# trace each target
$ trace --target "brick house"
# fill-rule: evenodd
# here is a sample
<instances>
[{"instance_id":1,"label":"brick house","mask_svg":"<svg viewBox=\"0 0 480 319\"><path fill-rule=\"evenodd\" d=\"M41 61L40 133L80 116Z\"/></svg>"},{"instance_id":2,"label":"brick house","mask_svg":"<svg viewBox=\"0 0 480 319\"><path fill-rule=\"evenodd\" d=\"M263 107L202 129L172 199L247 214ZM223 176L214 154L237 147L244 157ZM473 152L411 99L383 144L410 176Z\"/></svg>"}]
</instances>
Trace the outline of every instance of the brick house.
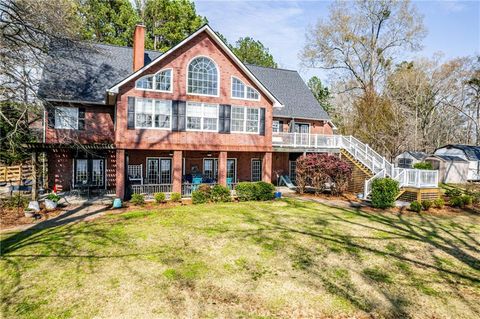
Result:
<instances>
[{"instance_id":1,"label":"brick house","mask_svg":"<svg viewBox=\"0 0 480 319\"><path fill-rule=\"evenodd\" d=\"M319 104L296 71L261 67L242 63L207 24L165 53L144 50L145 27L140 25L134 31L133 48L98 44L85 44L79 47L59 45L52 48L51 58L43 73L39 94L52 105L47 108L43 125L44 141L36 145L37 149L47 153L49 187L65 191L84 186L115 192L118 197L124 198L131 193L178 192L187 197L198 183L218 183L232 188L240 181L264 181L276 183L279 176L288 175L294 179L296 158L306 152L332 152L345 155L359 171L363 179L355 191L363 190L365 180L384 171L387 176L396 174L392 165L366 145L351 137L333 135L333 126L328 115Z\"/></svg>"}]
</instances>

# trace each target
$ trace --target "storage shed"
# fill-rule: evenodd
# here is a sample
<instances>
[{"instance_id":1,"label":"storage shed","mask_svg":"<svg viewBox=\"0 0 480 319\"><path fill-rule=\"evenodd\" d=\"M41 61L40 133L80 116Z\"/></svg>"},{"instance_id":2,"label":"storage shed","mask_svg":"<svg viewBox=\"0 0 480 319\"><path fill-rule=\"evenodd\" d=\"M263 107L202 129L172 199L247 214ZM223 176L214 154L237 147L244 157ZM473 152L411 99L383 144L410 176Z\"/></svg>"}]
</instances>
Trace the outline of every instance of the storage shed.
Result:
<instances>
[{"instance_id":1,"label":"storage shed","mask_svg":"<svg viewBox=\"0 0 480 319\"><path fill-rule=\"evenodd\" d=\"M395 163L397 167L402 168L413 168L413 165L417 163L422 162L424 159L428 154L427 154L423 152L409 151L405 151L397 156L395 159Z\"/></svg>"},{"instance_id":2,"label":"storage shed","mask_svg":"<svg viewBox=\"0 0 480 319\"><path fill-rule=\"evenodd\" d=\"M434 169L439 171L439 182L444 183L463 183L467 182L467 179L469 167L469 163L468 161L457 156L443 155L433 155L425 158L424 161L430 163Z\"/></svg>"},{"instance_id":3,"label":"storage shed","mask_svg":"<svg viewBox=\"0 0 480 319\"><path fill-rule=\"evenodd\" d=\"M450 144L439 148L434 152L434 155L441 155L456 156L468 161L469 165L467 179L469 181L480 181L480 146L469 145L457 144Z\"/></svg>"}]
</instances>

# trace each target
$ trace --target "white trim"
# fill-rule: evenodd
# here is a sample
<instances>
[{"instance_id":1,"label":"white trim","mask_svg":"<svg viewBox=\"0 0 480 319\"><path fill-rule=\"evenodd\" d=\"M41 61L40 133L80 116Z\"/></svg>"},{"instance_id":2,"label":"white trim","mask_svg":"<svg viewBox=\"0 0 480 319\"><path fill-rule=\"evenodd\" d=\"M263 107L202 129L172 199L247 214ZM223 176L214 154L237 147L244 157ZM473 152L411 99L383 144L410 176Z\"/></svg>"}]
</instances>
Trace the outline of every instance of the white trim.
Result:
<instances>
[{"instance_id":1,"label":"white trim","mask_svg":"<svg viewBox=\"0 0 480 319\"><path fill-rule=\"evenodd\" d=\"M261 107L253 107L237 105L231 105L232 109L235 108L242 108L244 109L243 130L244 131L233 131L231 121L232 123L232 116L233 112L231 112L230 123L230 133L235 134L253 134L257 135L260 134L260 121L261 123L260 116L260 111ZM247 109L256 109L258 112L258 119L257 132L247 132Z\"/></svg>"},{"instance_id":2,"label":"white trim","mask_svg":"<svg viewBox=\"0 0 480 319\"><path fill-rule=\"evenodd\" d=\"M293 128L293 132L295 132L295 125L297 124L304 125L308 125L308 132L306 133L297 132L297 133L304 134L310 134L311 128L311 124L307 122L300 122L294 121L293 126L294 126Z\"/></svg>"},{"instance_id":3,"label":"white trim","mask_svg":"<svg viewBox=\"0 0 480 319\"><path fill-rule=\"evenodd\" d=\"M65 106L61 105L63 106L54 106L53 110L54 112L54 129L57 130L80 130L78 129L79 125L79 107L77 106ZM74 127L57 127L57 122L58 124L57 117L57 110L62 109L74 109L72 108L76 109L76 126ZM61 117L61 113L60 116L58 117Z\"/></svg>"},{"instance_id":4,"label":"white trim","mask_svg":"<svg viewBox=\"0 0 480 319\"><path fill-rule=\"evenodd\" d=\"M210 57L205 55L198 55L189 60L186 66L186 73L185 82L186 86L185 87L185 91L186 95L198 96L219 97L220 95L220 81L221 83L220 74L220 69L218 65L213 58ZM188 90L188 85L189 69L190 63L194 60L198 58L204 58L208 59L213 62L216 68L217 72L217 94L215 95L196 93L189 93Z\"/></svg>"},{"instance_id":5,"label":"white trim","mask_svg":"<svg viewBox=\"0 0 480 319\"><path fill-rule=\"evenodd\" d=\"M174 158L170 157L161 156L163 157L158 157L152 156L154 157L146 157L145 160L145 165L146 163L145 170L145 176L144 180L147 181L147 185L150 184L148 178L148 170L149 172L148 161L150 159L157 159L158 161L158 184L163 184L160 182L161 176L161 161L162 159L166 159L170 160L170 171L171 185L173 182L173 159Z\"/></svg>"},{"instance_id":6,"label":"white trim","mask_svg":"<svg viewBox=\"0 0 480 319\"><path fill-rule=\"evenodd\" d=\"M165 68L153 74L148 74L143 76L139 78L135 81L135 90L144 91L154 92L173 93L173 68ZM170 90L159 90L155 89L156 79L157 74L169 70L171 71L170 84ZM152 82L152 89L148 89L140 88L137 87L137 82L147 77L153 77Z\"/></svg>"},{"instance_id":7,"label":"white trim","mask_svg":"<svg viewBox=\"0 0 480 319\"><path fill-rule=\"evenodd\" d=\"M161 61L167 57L172 53L202 32L204 31L214 39L214 40L225 52L240 68L252 81L256 86L260 88L263 93L272 101L274 107L280 107L284 106L281 103L253 74L238 58L218 36L211 28L209 25L205 25L193 33L178 44L170 49L166 52L158 57L150 63L144 66L121 81L112 87L107 90L107 92L115 93L119 93L119 87L141 74L147 69L151 67Z\"/></svg>"},{"instance_id":8,"label":"white trim","mask_svg":"<svg viewBox=\"0 0 480 319\"><path fill-rule=\"evenodd\" d=\"M231 75L231 81L230 90L230 94L232 99L242 100L253 101L259 101L261 100L260 93L254 88L250 86L249 86L245 83L239 78L237 76ZM245 89L243 98L233 96L233 80L234 78L241 82L244 86ZM258 99L253 99L247 98L247 88L250 88L254 90L258 95Z\"/></svg>"}]
</instances>

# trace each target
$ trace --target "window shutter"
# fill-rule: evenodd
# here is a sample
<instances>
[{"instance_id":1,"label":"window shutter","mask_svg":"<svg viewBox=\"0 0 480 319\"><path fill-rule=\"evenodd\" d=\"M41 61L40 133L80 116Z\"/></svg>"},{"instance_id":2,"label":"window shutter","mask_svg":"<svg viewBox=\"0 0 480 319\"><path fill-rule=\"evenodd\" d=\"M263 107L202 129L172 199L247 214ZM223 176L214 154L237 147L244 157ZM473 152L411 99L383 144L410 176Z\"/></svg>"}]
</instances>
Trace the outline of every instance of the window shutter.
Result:
<instances>
[{"instance_id":1,"label":"window shutter","mask_svg":"<svg viewBox=\"0 0 480 319\"><path fill-rule=\"evenodd\" d=\"M263 136L265 135L265 108L260 108L260 127L259 134Z\"/></svg>"},{"instance_id":2,"label":"window shutter","mask_svg":"<svg viewBox=\"0 0 480 319\"><path fill-rule=\"evenodd\" d=\"M172 100L172 131L178 131L178 105L179 101L178 100L174 100L173 102Z\"/></svg>"},{"instance_id":3,"label":"window shutter","mask_svg":"<svg viewBox=\"0 0 480 319\"><path fill-rule=\"evenodd\" d=\"M47 109L47 116L48 116L47 120L48 124L48 128L50 128L54 129L55 127L55 108L53 107L51 107Z\"/></svg>"},{"instance_id":4,"label":"window shutter","mask_svg":"<svg viewBox=\"0 0 480 319\"><path fill-rule=\"evenodd\" d=\"M225 109L226 105L224 104L220 104L219 107L219 125L218 132L220 133L224 133L225 131Z\"/></svg>"},{"instance_id":5,"label":"window shutter","mask_svg":"<svg viewBox=\"0 0 480 319\"><path fill-rule=\"evenodd\" d=\"M85 112L86 112L85 108L81 107L78 110L78 130L85 130Z\"/></svg>"},{"instance_id":6,"label":"window shutter","mask_svg":"<svg viewBox=\"0 0 480 319\"><path fill-rule=\"evenodd\" d=\"M135 129L135 97L128 97L128 101L127 120L127 129Z\"/></svg>"},{"instance_id":7,"label":"window shutter","mask_svg":"<svg viewBox=\"0 0 480 319\"><path fill-rule=\"evenodd\" d=\"M279 132L283 132L283 121L279 121Z\"/></svg>"},{"instance_id":8,"label":"window shutter","mask_svg":"<svg viewBox=\"0 0 480 319\"><path fill-rule=\"evenodd\" d=\"M178 101L178 131L186 131L186 101Z\"/></svg>"},{"instance_id":9,"label":"window shutter","mask_svg":"<svg viewBox=\"0 0 480 319\"><path fill-rule=\"evenodd\" d=\"M224 132L226 133L230 133L231 114L231 105L225 105L224 114Z\"/></svg>"}]
</instances>

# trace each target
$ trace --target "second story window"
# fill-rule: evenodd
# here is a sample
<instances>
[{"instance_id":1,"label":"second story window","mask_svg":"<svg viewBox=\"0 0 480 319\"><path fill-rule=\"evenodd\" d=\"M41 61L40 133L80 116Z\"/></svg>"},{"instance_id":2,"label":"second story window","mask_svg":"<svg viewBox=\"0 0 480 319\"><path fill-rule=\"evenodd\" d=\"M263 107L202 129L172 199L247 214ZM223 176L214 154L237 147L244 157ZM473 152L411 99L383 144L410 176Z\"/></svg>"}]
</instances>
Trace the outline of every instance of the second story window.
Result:
<instances>
[{"instance_id":1,"label":"second story window","mask_svg":"<svg viewBox=\"0 0 480 319\"><path fill-rule=\"evenodd\" d=\"M164 100L148 99L144 99L138 98L135 102L135 127L140 128L152 128L171 129L171 111L172 113L171 101Z\"/></svg>"},{"instance_id":2,"label":"second story window","mask_svg":"<svg viewBox=\"0 0 480 319\"><path fill-rule=\"evenodd\" d=\"M198 130L215 132L218 131L218 104L213 104L194 102L187 102L186 107L187 129L190 130Z\"/></svg>"},{"instance_id":3,"label":"second story window","mask_svg":"<svg viewBox=\"0 0 480 319\"><path fill-rule=\"evenodd\" d=\"M192 94L205 95L218 96L218 71L216 66L212 60L208 58L204 57L198 57L192 60L188 66L187 93Z\"/></svg>"},{"instance_id":4,"label":"second story window","mask_svg":"<svg viewBox=\"0 0 480 319\"><path fill-rule=\"evenodd\" d=\"M260 100L260 96L258 92L258 91L251 87L246 85L239 79L235 77L232 77L232 81L231 94L233 98L241 99L254 100Z\"/></svg>"},{"instance_id":5,"label":"second story window","mask_svg":"<svg viewBox=\"0 0 480 319\"><path fill-rule=\"evenodd\" d=\"M75 107L55 107L55 123L54 125L55 129L78 129L79 109Z\"/></svg>"},{"instance_id":6,"label":"second story window","mask_svg":"<svg viewBox=\"0 0 480 319\"><path fill-rule=\"evenodd\" d=\"M246 107L232 106L231 121L231 131L235 132L258 133L259 131L260 116L259 115L259 109L257 108Z\"/></svg>"},{"instance_id":7,"label":"second story window","mask_svg":"<svg viewBox=\"0 0 480 319\"><path fill-rule=\"evenodd\" d=\"M155 74L156 75L151 75L143 77L136 81L135 85L136 89L145 90L149 90L165 92L172 92L172 69L165 69L167 70L162 70Z\"/></svg>"}]
</instances>

